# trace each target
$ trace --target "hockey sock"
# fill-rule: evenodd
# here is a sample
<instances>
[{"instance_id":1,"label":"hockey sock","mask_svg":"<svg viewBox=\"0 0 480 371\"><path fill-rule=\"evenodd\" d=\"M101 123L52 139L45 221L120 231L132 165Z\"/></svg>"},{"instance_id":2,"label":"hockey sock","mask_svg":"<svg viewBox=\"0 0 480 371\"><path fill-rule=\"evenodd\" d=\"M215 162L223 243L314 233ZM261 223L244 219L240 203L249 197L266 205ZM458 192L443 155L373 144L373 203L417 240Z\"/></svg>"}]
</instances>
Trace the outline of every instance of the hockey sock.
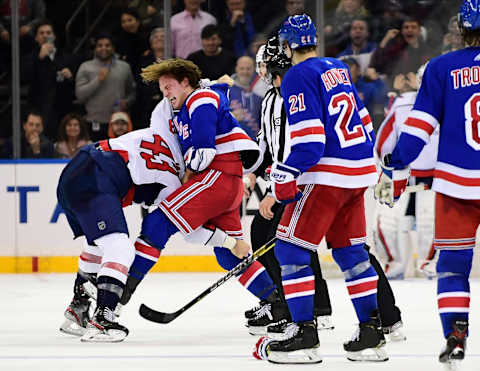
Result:
<instances>
[{"instance_id":1,"label":"hockey sock","mask_svg":"<svg viewBox=\"0 0 480 371\"><path fill-rule=\"evenodd\" d=\"M453 325L456 320L463 320L468 321L470 300L470 294L469 277L472 265L473 252L472 248L467 250L440 250L439 258L437 264L437 274L438 280L437 293L438 307L444 335L446 339L453 330Z\"/></svg>"},{"instance_id":2,"label":"hockey sock","mask_svg":"<svg viewBox=\"0 0 480 371\"><path fill-rule=\"evenodd\" d=\"M315 280L312 269L310 265L311 259L310 251L285 241L277 240L275 247L275 254L280 264L282 271L282 280L284 293L292 318L293 322L298 323L308 321L312 321L314 316L313 314L315 287Z\"/></svg>"},{"instance_id":3,"label":"hockey sock","mask_svg":"<svg viewBox=\"0 0 480 371\"><path fill-rule=\"evenodd\" d=\"M178 229L165 215L162 210L157 208L143 219L141 231L141 235L148 240L149 245L158 249L158 250L162 250L165 246L170 237L178 231Z\"/></svg>"},{"instance_id":4,"label":"hockey sock","mask_svg":"<svg viewBox=\"0 0 480 371\"><path fill-rule=\"evenodd\" d=\"M114 311L122 295L125 285L124 283L112 277L106 276L98 276L98 286L97 307L101 308L106 307Z\"/></svg>"},{"instance_id":5,"label":"hockey sock","mask_svg":"<svg viewBox=\"0 0 480 371\"><path fill-rule=\"evenodd\" d=\"M247 267L238 277L239 282L250 292L261 300L266 299L276 288L273 282L262 264L257 261L255 261ZM231 270L242 261L232 253L229 249L222 247L214 247L214 251L219 265L226 270Z\"/></svg>"},{"instance_id":6,"label":"hockey sock","mask_svg":"<svg viewBox=\"0 0 480 371\"><path fill-rule=\"evenodd\" d=\"M146 241L148 239L140 235L137 239L134 245L135 247L135 258L130 268L129 272L129 276L132 276L141 281L144 277L156 263L160 257L161 251L154 247Z\"/></svg>"},{"instance_id":7,"label":"hockey sock","mask_svg":"<svg viewBox=\"0 0 480 371\"><path fill-rule=\"evenodd\" d=\"M369 322L372 311L377 310L377 284L378 276L370 263L367 251L363 247L363 243L345 247L332 249L332 256L341 269L344 274L348 291L356 312L358 319L360 323Z\"/></svg>"}]
</instances>

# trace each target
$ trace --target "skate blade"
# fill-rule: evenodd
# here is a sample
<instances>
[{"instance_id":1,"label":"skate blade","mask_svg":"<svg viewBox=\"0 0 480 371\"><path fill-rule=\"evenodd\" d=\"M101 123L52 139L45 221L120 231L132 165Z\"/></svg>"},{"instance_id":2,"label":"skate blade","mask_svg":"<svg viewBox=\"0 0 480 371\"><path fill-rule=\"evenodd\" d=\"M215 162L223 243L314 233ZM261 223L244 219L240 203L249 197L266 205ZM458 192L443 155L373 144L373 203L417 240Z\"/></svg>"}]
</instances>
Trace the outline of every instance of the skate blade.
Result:
<instances>
[{"instance_id":1,"label":"skate blade","mask_svg":"<svg viewBox=\"0 0 480 371\"><path fill-rule=\"evenodd\" d=\"M127 335L123 331L111 329L112 330L102 331L96 328L87 329L87 330L80 340L83 342L87 342L110 343L114 343L123 341Z\"/></svg>"},{"instance_id":2,"label":"skate blade","mask_svg":"<svg viewBox=\"0 0 480 371\"><path fill-rule=\"evenodd\" d=\"M388 337L389 342L401 342L406 341L407 338L406 337L402 332L396 331L386 335L387 339Z\"/></svg>"},{"instance_id":3,"label":"skate blade","mask_svg":"<svg viewBox=\"0 0 480 371\"><path fill-rule=\"evenodd\" d=\"M322 357L317 352L317 348L313 348L309 349L304 349L291 352L282 352L268 351L268 356L267 358L269 362L277 364L314 364L322 362Z\"/></svg>"},{"instance_id":4,"label":"skate blade","mask_svg":"<svg viewBox=\"0 0 480 371\"><path fill-rule=\"evenodd\" d=\"M248 326L247 325L249 334L255 336L263 336L267 335L267 330L266 326Z\"/></svg>"},{"instance_id":5,"label":"skate blade","mask_svg":"<svg viewBox=\"0 0 480 371\"><path fill-rule=\"evenodd\" d=\"M444 370L447 371L458 371L461 369L460 366L460 360L450 360L444 363Z\"/></svg>"},{"instance_id":6,"label":"skate blade","mask_svg":"<svg viewBox=\"0 0 480 371\"><path fill-rule=\"evenodd\" d=\"M347 359L351 361L370 362L381 362L388 361L388 356L384 348L369 348L361 351L355 352L347 352Z\"/></svg>"},{"instance_id":7,"label":"skate blade","mask_svg":"<svg viewBox=\"0 0 480 371\"><path fill-rule=\"evenodd\" d=\"M80 326L75 322L68 319L65 319L65 320L59 329L62 332L69 335L72 335L80 337L84 335L86 331L86 329Z\"/></svg>"},{"instance_id":8,"label":"skate blade","mask_svg":"<svg viewBox=\"0 0 480 371\"><path fill-rule=\"evenodd\" d=\"M266 336L271 339L278 341L284 340L286 337L284 333L276 333L268 332L267 330Z\"/></svg>"}]
</instances>

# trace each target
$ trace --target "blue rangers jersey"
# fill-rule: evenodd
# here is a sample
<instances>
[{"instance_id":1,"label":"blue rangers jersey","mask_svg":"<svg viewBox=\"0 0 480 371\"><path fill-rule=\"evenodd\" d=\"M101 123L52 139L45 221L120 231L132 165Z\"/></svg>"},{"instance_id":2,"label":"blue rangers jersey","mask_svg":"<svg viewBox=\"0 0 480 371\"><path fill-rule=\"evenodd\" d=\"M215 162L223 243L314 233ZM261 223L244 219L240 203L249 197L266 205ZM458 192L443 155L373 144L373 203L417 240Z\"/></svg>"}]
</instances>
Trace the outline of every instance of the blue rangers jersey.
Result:
<instances>
[{"instance_id":1,"label":"blue rangers jersey","mask_svg":"<svg viewBox=\"0 0 480 371\"><path fill-rule=\"evenodd\" d=\"M309 58L291 68L284 77L281 88L290 127L291 145L291 152L284 163L298 169L303 173L297 179L297 184L320 184L346 188L360 188L375 184L378 178L373 154L374 140L373 126L369 115L353 85L347 65L335 58Z\"/></svg>"},{"instance_id":2,"label":"blue rangers jersey","mask_svg":"<svg viewBox=\"0 0 480 371\"><path fill-rule=\"evenodd\" d=\"M182 150L184 156L190 147L197 149L204 148L216 148L216 156L236 152L248 152L254 155L248 156L242 156L246 173L247 172L253 171L261 161L259 148L255 141L252 140L239 125L235 118L231 114L229 108L229 102L227 96L227 85L222 85L218 84L210 87L198 89L190 94L175 117L173 121L177 131ZM248 157L249 161L245 160Z\"/></svg>"},{"instance_id":3,"label":"blue rangers jersey","mask_svg":"<svg viewBox=\"0 0 480 371\"><path fill-rule=\"evenodd\" d=\"M432 188L436 191L454 197L464 199L480 199L480 47L470 47L434 58L427 64L417 98L413 108L404 126L398 143L392 153L391 164L398 169L403 168L415 160L437 126L441 126L437 161L434 172L434 179Z\"/></svg>"}]
</instances>

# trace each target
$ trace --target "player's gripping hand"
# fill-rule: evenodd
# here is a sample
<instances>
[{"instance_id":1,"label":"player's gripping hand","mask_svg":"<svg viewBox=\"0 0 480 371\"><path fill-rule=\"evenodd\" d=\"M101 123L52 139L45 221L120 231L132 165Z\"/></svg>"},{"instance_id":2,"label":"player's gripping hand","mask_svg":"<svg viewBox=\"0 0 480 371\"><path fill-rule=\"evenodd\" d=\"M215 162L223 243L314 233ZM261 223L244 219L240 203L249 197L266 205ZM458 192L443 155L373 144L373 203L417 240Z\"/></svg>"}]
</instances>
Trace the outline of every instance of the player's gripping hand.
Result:
<instances>
[{"instance_id":1,"label":"player's gripping hand","mask_svg":"<svg viewBox=\"0 0 480 371\"><path fill-rule=\"evenodd\" d=\"M267 360L268 358L268 347L272 341L275 341L273 339L269 338L266 336L261 336L255 345L254 349L252 353L253 357L259 360Z\"/></svg>"},{"instance_id":2,"label":"player's gripping hand","mask_svg":"<svg viewBox=\"0 0 480 371\"><path fill-rule=\"evenodd\" d=\"M189 169L195 172L200 172L206 169L210 164L213 160L216 154L216 148L205 148L195 149L192 145L187 151L184 156L185 165Z\"/></svg>"},{"instance_id":3,"label":"player's gripping hand","mask_svg":"<svg viewBox=\"0 0 480 371\"><path fill-rule=\"evenodd\" d=\"M272 183L272 192L276 199L280 202L286 204L297 201L302 197L302 193L300 191L297 187L296 180L300 174L299 170L293 167L284 164L279 162L275 162L271 169L270 175L270 179Z\"/></svg>"},{"instance_id":4,"label":"player's gripping hand","mask_svg":"<svg viewBox=\"0 0 480 371\"><path fill-rule=\"evenodd\" d=\"M386 204L390 207L394 207L394 202L397 201L405 190L407 185L409 174L409 169L395 170L393 167L389 166L390 162L390 154L387 154L381 164L381 173L377 184L375 187L374 197L382 204Z\"/></svg>"}]
</instances>

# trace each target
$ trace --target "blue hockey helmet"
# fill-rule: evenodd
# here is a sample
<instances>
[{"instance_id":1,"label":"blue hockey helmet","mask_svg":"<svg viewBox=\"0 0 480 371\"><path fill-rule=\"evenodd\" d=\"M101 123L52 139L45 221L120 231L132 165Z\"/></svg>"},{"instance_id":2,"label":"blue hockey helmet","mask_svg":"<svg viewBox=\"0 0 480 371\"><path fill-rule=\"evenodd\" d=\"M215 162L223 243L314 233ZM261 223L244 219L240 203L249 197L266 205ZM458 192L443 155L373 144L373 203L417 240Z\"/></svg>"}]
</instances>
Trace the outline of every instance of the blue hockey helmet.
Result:
<instances>
[{"instance_id":1,"label":"blue hockey helmet","mask_svg":"<svg viewBox=\"0 0 480 371\"><path fill-rule=\"evenodd\" d=\"M312 19L306 14L290 16L283 22L279 32L279 39L282 44L285 40L292 50L302 47L311 46L315 46L317 42L316 29Z\"/></svg>"},{"instance_id":2,"label":"blue hockey helmet","mask_svg":"<svg viewBox=\"0 0 480 371\"><path fill-rule=\"evenodd\" d=\"M458 17L458 23L460 29L469 30L475 30L480 28L480 0L464 0L459 10Z\"/></svg>"}]
</instances>

